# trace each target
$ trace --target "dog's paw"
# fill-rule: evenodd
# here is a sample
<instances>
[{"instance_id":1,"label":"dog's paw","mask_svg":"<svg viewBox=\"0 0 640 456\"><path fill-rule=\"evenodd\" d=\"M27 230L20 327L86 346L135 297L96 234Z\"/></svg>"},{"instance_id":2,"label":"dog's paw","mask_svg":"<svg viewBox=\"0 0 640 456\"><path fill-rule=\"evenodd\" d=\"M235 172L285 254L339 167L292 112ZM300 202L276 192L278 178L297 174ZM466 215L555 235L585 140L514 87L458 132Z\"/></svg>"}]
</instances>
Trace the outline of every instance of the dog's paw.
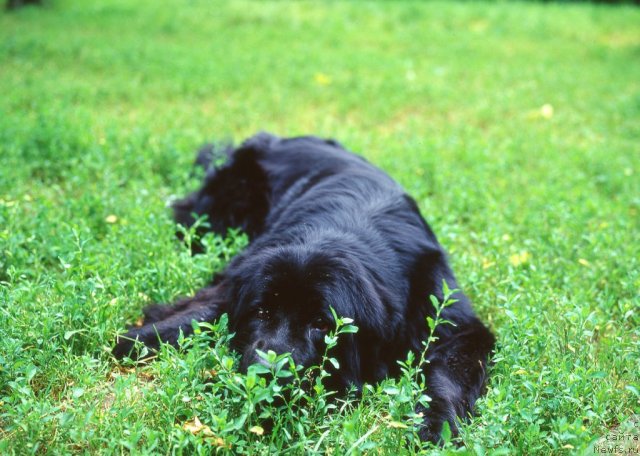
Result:
<instances>
[{"instance_id":1,"label":"dog's paw","mask_svg":"<svg viewBox=\"0 0 640 456\"><path fill-rule=\"evenodd\" d=\"M157 334L154 332L150 334L146 327L130 329L127 333L117 336L115 345L112 350L113 356L118 359L122 359L126 357L137 360L146 358L152 356L159 345Z\"/></svg>"}]
</instances>

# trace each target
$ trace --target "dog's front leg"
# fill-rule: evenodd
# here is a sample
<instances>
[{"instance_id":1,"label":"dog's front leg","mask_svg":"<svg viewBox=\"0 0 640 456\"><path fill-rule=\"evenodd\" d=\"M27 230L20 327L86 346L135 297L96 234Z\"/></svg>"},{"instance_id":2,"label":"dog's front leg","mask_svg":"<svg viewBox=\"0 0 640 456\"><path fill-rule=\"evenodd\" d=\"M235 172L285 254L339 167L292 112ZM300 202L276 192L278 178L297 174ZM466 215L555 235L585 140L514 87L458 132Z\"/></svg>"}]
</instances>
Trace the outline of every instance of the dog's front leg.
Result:
<instances>
[{"instance_id":1,"label":"dog's front leg","mask_svg":"<svg viewBox=\"0 0 640 456\"><path fill-rule=\"evenodd\" d=\"M448 422L453 436L457 435L456 420L468 417L472 412L474 404L483 391L485 383L487 362L495 342L495 338L484 325L478 321L465 327L445 338L441 337L428 357L429 363L425 368L427 387L426 393L431 399L428 408L418 407L418 412L424 413L424 421L419 431L420 438L424 441L440 442L444 423Z\"/></svg>"},{"instance_id":2,"label":"dog's front leg","mask_svg":"<svg viewBox=\"0 0 640 456\"><path fill-rule=\"evenodd\" d=\"M120 359L127 356L133 359L139 359L141 354L136 348L136 341L153 350L158 349L161 343L168 343L176 347L181 331L185 336L193 333L192 321L205 322L215 321L224 311L224 300L222 290L222 285L218 285L201 289L195 296L183 299L171 305L151 305L144 309L145 318L142 326L130 328L128 332L118 336L112 352L115 357Z\"/></svg>"}]
</instances>

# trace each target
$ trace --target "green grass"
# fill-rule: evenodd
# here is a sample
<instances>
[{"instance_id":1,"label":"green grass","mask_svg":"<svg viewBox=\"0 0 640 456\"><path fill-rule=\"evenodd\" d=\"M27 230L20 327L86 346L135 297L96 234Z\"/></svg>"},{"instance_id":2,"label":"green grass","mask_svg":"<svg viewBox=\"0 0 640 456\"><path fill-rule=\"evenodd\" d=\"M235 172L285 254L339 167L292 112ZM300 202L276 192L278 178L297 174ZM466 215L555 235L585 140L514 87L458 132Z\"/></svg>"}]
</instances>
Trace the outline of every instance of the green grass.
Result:
<instances>
[{"instance_id":1,"label":"green grass","mask_svg":"<svg viewBox=\"0 0 640 456\"><path fill-rule=\"evenodd\" d=\"M175 239L167 201L196 187L188 176L195 149L206 140L244 137L262 129L283 135L314 134L334 137L388 171L415 197L448 252L461 285L500 339L486 395L478 404L479 416L461 428L460 447L450 444L441 452L500 453L592 453L603 437L629 428L640 407L640 12L634 7L527 3L353 2L73 1L50 0L45 7L0 14L0 454L126 453L206 454L212 450L263 454L289 450L294 454L363 452L393 454L414 451L402 439L412 434L401 412L418 392L402 379L367 388L363 400L326 404L319 393L304 410L273 409L278 431L257 435L258 413L251 410L247 377L237 376L224 343L224 325L197 337L186 354L167 349L150 366L119 366L108 352L117 332L138 318L145 303L166 301L195 292L246 242L240 237L209 242L208 254L194 257ZM218 341L216 352L206 349L210 338Z\"/></svg>"}]
</instances>

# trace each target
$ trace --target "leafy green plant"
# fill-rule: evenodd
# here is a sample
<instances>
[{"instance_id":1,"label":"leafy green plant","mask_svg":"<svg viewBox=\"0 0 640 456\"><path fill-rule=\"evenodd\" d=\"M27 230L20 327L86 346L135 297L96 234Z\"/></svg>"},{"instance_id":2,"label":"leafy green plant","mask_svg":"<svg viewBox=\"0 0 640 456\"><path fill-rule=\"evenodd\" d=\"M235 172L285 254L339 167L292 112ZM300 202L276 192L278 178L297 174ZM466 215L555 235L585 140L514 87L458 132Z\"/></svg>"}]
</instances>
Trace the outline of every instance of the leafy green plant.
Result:
<instances>
[{"instance_id":1,"label":"leafy green plant","mask_svg":"<svg viewBox=\"0 0 640 456\"><path fill-rule=\"evenodd\" d=\"M258 448L265 450L282 447L283 443L308 452L321 452L328 449L324 440L334 429L335 423L343 420L344 443L348 445L348 453L364 451L373 447L380 424L374 424L366 434L359 435L356 431L361 412L356 411L360 403L353 395L341 399L325 387L326 380L332 375L328 367L339 370L339 361L330 354L340 344L340 336L357 333L358 329L352 319L338 316L331 308L336 328L325 336L325 349L320 363L305 370L294 362L289 353L278 354L272 351L257 351L264 362L250 365L245 374L239 373L236 356L228 350L228 341L234 336L227 333L227 315L214 324L193 322L195 337L191 339L180 338L181 348L204 353L196 356L200 365L189 373L189 377L201 377L197 372L207 372L204 387L198 386L199 401L220 401L226 404L222 415L201 413L183 417L183 428L199 438L201 443L212 443L233 452L243 452ZM388 428L402 431L395 439L399 448L424 446L417 434L424 415L415 411L419 404L428 410L430 398L426 389L425 372L428 368L427 352L431 344L436 341L435 330L440 324L451 324L441 318L442 310L456 301L452 296L458 291L452 290L444 283L444 297L442 302L433 296L429 297L436 308L435 318L428 318L425 323L430 327L432 334L423 344L423 351L417 356L409 352L406 361L400 361L402 375L398 380L388 379L383 386L365 385L363 399L367 406L385 409L384 419ZM450 441L450 433L447 426L443 435L445 445ZM165 347L165 353L175 357L175 349ZM333 418L326 423L328 415ZM387 398L381 401L380 396Z\"/></svg>"}]
</instances>

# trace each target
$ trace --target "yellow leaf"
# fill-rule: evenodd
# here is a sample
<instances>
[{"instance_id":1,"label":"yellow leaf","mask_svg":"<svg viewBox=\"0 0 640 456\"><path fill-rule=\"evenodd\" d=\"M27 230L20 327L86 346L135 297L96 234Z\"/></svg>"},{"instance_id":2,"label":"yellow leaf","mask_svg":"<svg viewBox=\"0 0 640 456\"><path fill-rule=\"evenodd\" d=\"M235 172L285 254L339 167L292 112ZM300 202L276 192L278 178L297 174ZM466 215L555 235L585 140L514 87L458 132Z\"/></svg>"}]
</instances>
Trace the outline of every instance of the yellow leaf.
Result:
<instances>
[{"instance_id":1,"label":"yellow leaf","mask_svg":"<svg viewBox=\"0 0 640 456\"><path fill-rule=\"evenodd\" d=\"M509 262L514 266L518 266L521 264L520 255L521 254L514 254L509 257Z\"/></svg>"},{"instance_id":2,"label":"yellow leaf","mask_svg":"<svg viewBox=\"0 0 640 456\"><path fill-rule=\"evenodd\" d=\"M486 259L483 259L482 264L483 269L487 269L495 265L495 262L490 261Z\"/></svg>"},{"instance_id":3,"label":"yellow leaf","mask_svg":"<svg viewBox=\"0 0 640 456\"><path fill-rule=\"evenodd\" d=\"M489 24L486 21L478 20L471 23L469 29L473 32L478 33L482 33L487 30Z\"/></svg>"},{"instance_id":4,"label":"yellow leaf","mask_svg":"<svg viewBox=\"0 0 640 456\"><path fill-rule=\"evenodd\" d=\"M197 416L193 418L193 420L185 422L183 425L183 429L195 435L195 434L199 433L202 429L203 425Z\"/></svg>"},{"instance_id":5,"label":"yellow leaf","mask_svg":"<svg viewBox=\"0 0 640 456\"><path fill-rule=\"evenodd\" d=\"M193 420L185 422L183 425L183 429L189 432L194 435L200 434L206 437L212 437L215 435L209 426L202 424L198 417L196 415Z\"/></svg>"},{"instance_id":6,"label":"yellow leaf","mask_svg":"<svg viewBox=\"0 0 640 456\"><path fill-rule=\"evenodd\" d=\"M211 429L207 426L203 426L202 432L201 432L203 436L208 437L214 437L215 435Z\"/></svg>"},{"instance_id":7,"label":"yellow leaf","mask_svg":"<svg viewBox=\"0 0 640 456\"><path fill-rule=\"evenodd\" d=\"M524 251L519 253L511 255L509 258L510 263L515 267L528 263L531 257L531 255L528 251Z\"/></svg>"},{"instance_id":8,"label":"yellow leaf","mask_svg":"<svg viewBox=\"0 0 640 456\"><path fill-rule=\"evenodd\" d=\"M212 445L219 447L230 448L231 448L231 444L227 444L221 437L210 437L212 438L207 438L206 441Z\"/></svg>"},{"instance_id":9,"label":"yellow leaf","mask_svg":"<svg viewBox=\"0 0 640 456\"><path fill-rule=\"evenodd\" d=\"M324 86L331 84L331 78L327 75L323 73L316 73L314 77L315 82L319 85Z\"/></svg>"},{"instance_id":10,"label":"yellow leaf","mask_svg":"<svg viewBox=\"0 0 640 456\"><path fill-rule=\"evenodd\" d=\"M542 118L548 119L552 118L554 114L554 109L552 105L550 104L544 104L540 109L540 114Z\"/></svg>"},{"instance_id":11,"label":"yellow leaf","mask_svg":"<svg viewBox=\"0 0 640 456\"><path fill-rule=\"evenodd\" d=\"M405 429L409 427L405 424L401 422L395 421L391 421L390 423L389 421L388 427L398 429Z\"/></svg>"}]
</instances>

